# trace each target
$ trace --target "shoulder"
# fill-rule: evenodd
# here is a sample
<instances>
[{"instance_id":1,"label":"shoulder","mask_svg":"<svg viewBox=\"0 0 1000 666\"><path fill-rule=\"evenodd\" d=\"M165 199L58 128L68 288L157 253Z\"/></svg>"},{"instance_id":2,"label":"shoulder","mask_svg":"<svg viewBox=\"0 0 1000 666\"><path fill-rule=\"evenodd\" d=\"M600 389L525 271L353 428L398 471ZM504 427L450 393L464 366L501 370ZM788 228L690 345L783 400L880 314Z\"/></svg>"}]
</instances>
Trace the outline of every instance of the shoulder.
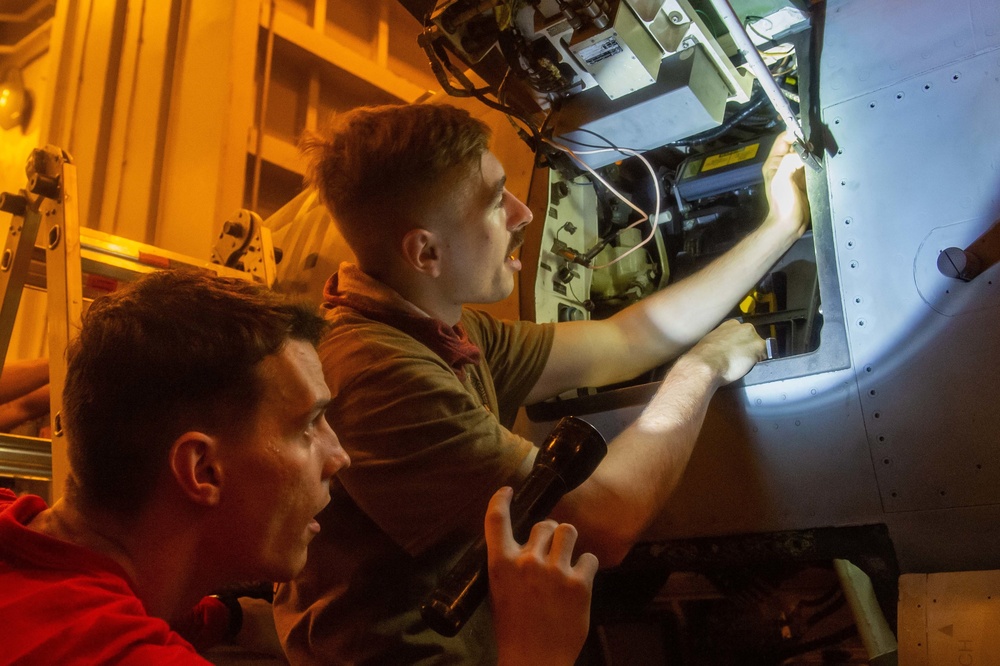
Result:
<instances>
[{"instance_id":1,"label":"shoulder","mask_svg":"<svg viewBox=\"0 0 1000 666\"><path fill-rule=\"evenodd\" d=\"M461 323L468 330L485 330L487 331L517 324L517 322L500 319L482 310L466 307L462 311Z\"/></svg>"},{"instance_id":2,"label":"shoulder","mask_svg":"<svg viewBox=\"0 0 1000 666\"><path fill-rule=\"evenodd\" d=\"M530 321L500 319L486 312L470 308L463 308L462 323L472 340L489 355L495 350L499 352L504 351L512 351L517 353L537 347L546 351L551 345L554 334L554 324L545 323L541 324Z\"/></svg>"},{"instance_id":3,"label":"shoulder","mask_svg":"<svg viewBox=\"0 0 1000 666\"><path fill-rule=\"evenodd\" d=\"M15 662L21 660L27 663L178 663L207 663L199 657L191 645L170 629L165 621L147 615L141 602L133 593L125 580L110 572L104 574L67 572L47 567L24 566L15 569L4 566L0 574L5 592L0 602L0 622L10 631L11 641L4 648Z\"/></svg>"},{"instance_id":4,"label":"shoulder","mask_svg":"<svg viewBox=\"0 0 1000 666\"><path fill-rule=\"evenodd\" d=\"M387 355L396 356L438 358L436 354L409 334L389 324L372 319L350 309L339 308L329 311L326 316L330 326L319 346L321 356L325 354L342 357L357 357L383 358Z\"/></svg>"},{"instance_id":5,"label":"shoulder","mask_svg":"<svg viewBox=\"0 0 1000 666\"><path fill-rule=\"evenodd\" d=\"M326 315L331 325L318 346L318 351L330 389L335 393L354 381L364 377L376 377L384 383L391 376L419 374L443 379L454 374L440 356L408 334L390 325L370 319L346 308L332 311Z\"/></svg>"}]
</instances>

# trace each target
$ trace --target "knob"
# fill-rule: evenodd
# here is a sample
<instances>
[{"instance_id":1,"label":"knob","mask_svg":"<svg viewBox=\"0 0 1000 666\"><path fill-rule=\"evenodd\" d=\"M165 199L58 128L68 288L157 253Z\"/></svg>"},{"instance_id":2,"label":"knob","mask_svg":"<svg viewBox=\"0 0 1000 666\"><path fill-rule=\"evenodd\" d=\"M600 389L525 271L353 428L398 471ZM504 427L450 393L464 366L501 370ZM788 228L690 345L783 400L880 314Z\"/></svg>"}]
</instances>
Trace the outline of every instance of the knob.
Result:
<instances>
[{"instance_id":1,"label":"knob","mask_svg":"<svg viewBox=\"0 0 1000 666\"><path fill-rule=\"evenodd\" d=\"M969 282L982 271L982 263L977 256L960 248L950 247L940 253L937 260L937 267L943 276Z\"/></svg>"}]
</instances>

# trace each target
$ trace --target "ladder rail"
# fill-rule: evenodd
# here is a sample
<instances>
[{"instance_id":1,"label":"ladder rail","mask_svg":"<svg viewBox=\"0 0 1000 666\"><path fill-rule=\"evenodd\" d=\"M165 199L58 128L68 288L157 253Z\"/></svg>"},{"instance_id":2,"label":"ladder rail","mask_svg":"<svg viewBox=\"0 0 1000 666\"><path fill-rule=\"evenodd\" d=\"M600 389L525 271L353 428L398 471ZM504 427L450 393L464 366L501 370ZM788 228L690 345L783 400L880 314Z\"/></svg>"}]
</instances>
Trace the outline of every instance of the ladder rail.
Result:
<instances>
[{"instance_id":1,"label":"ladder rail","mask_svg":"<svg viewBox=\"0 0 1000 666\"><path fill-rule=\"evenodd\" d=\"M51 440L0 433L0 475L51 481L49 503L63 496L69 472L66 432L62 419L62 396L66 375L66 350L79 331L86 302L154 270L181 268L193 269L270 285L274 280L274 252L268 229L256 230L254 251L232 259L245 270L187 256L81 226L78 206L76 169L69 154L57 147L49 146L33 150L27 165L28 187L17 194L0 193L0 210L12 215L4 252L0 257L0 375L5 364L23 288L44 289L48 295L48 330ZM253 217L247 210L236 214Z\"/></svg>"}]
</instances>

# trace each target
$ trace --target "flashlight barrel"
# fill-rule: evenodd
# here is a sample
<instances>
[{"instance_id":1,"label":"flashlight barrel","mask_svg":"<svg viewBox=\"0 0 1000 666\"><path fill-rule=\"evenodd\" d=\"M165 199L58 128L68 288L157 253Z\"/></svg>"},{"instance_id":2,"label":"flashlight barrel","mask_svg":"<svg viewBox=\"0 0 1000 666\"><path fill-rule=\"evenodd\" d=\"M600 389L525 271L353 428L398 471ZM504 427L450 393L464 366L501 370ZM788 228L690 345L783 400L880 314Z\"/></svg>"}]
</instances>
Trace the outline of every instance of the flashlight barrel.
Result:
<instances>
[{"instance_id":1,"label":"flashlight barrel","mask_svg":"<svg viewBox=\"0 0 1000 666\"><path fill-rule=\"evenodd\" d=\"M598 431L584 421L573 417L565 417L559 422L538 454L534 466L526 479L515 491L510 508L513 537L522 544L527 538L534 524L545 519L565 493L580 485L594 470L607 452L606 443ZM485 536L479 536L420 606L420 613L425 622L436 632L447 637L454 637L488 594L488 568Z\"/></svg>"}]
</instances>

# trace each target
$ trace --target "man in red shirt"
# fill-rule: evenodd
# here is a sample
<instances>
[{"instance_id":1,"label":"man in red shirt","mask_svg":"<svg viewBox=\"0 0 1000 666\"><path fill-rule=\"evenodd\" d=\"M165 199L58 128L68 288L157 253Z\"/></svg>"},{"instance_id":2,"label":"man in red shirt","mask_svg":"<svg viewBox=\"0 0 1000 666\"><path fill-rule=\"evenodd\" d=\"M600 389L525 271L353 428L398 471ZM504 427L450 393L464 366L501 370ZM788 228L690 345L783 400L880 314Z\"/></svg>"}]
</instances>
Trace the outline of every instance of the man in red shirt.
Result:
<instances>
[{"instance_id":1,"label":"man in red shirt","mask_svg":"<svg viewBox=\"0 0 1000 666\"><path fill-rule=\"evenodd\" d=\"M320 528L314 517L328 502L330 478L351 462L324 417L330 396L315 347L325 325L316 314L242 281L169 271L153 273L91 305L80 336L69 349L63 418L68 434L72 474L65 497L49 508L41 498L0 491L0 664L143 664L206 663L170 624L190 621L192 609L207 594L241 581L286 581L304 567L308 545ZM512 655L522 654L528 663L571 663L586 634L590 587L597 562L587 554L571 565L575 529L549 521L539 524L524 547L513 541L509 528L509 489L496 494L486 518L496 596L521 612L504 614L520 624L503 634ZM519 628L550 624L555 616L565 619L556 632L528 632ZM536 572L535 576L510 575L513 570Z\"/></svg>"}]
</instances>

